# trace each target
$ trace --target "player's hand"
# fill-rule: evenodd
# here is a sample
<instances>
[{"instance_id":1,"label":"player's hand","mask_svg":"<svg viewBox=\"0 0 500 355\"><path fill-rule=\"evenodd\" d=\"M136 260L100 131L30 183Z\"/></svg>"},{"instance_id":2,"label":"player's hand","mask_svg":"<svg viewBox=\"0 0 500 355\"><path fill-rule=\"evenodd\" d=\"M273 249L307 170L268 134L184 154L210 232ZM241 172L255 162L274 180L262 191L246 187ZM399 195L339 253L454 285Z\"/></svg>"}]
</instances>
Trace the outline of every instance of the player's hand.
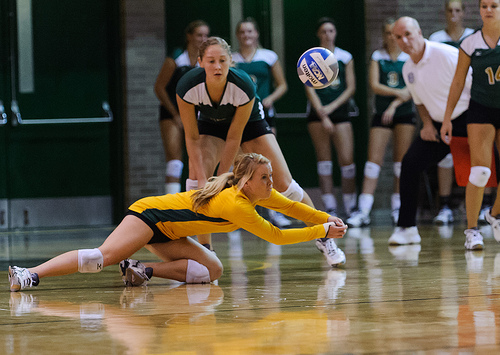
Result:
<instances>
[{"instance_id":1,"label":"player's hand","mask_svg":"<svg viewBox=\"0 0 500 355\"><path fill-rule=\"evenodd\" d=\"M451 143L452 135L452 122L447 120L443 122L440 132L440 135L443 142L449 145Z\"/></svg>"},{"instance_id":2,"label":"player's hand","mask_svg":"<svg viewBox=\"0 0 500 355\"><path fill-rule=\"evenodd\" d=\"M384 126L388 126L392 124L394 115L396 110L396 108L394 108L390 105L383 113L382 116L381 121Z\"/></svg>"},{"instance_id":3,"label":"player's hand","mask_svg":"<svg viewBox=\"0 0 500 355\"><path fill-rule=\"evenodd\" d=\"M340 223L332 222L324 223L323 225L325 229L326 233L325 237L330 238L342 238L345 234L347 230L347 225L340 221L341 225L338 224Z\"/></svg>"},{"instance_id":4,"label":"player's hand","mask_svg":"<svg viewBox=\"0 0 500 355\"><path fill-rule=\"evenodd\" d=\"M431 124L427 125L424 125L420 132L421 139L425 141L430 141L437 142L439 141L438 137L438 133L435 127Z\"/></svg>"},{"instance_id":5,"label":"player's hand","mask_svg":"<svg viewBox=\"0 0 500 355\"><path fill-rule=\"evenodd\" d=\"M335 126L329 118L327 115L326 118L322 119L322 125L325 130L328 134L333 134L335 131Z\"/></svg>"}]
</instances>

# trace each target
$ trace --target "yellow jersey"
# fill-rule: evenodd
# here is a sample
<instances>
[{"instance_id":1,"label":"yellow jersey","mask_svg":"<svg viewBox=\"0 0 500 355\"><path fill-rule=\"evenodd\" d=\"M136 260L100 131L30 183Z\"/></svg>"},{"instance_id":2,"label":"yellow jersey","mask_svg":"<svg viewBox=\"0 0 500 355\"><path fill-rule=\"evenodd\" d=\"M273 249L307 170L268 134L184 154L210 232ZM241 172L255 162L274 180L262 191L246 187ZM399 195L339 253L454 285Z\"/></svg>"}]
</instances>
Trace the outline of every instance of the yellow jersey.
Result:
<instances>
[{"instance_id":1,"label":"yellow jersey","mask_svg":"<svg viewBox=\"0 0 500 355\"><path fill-rule=\"evenodd\" d=\"M326 233L322 224L327 222L329 215L299 202L292 201L273 189L269 198L252 203L245 194L233 186L222 191L196 212L193 209L191 197L194 191L148 197L139 200L130 206L129 210L139 214L155 225L162 234L173 240L204 233L230 232L241 228L269 242L282 245L308 241L324 237ZM281 230L260 216L255 209L256 205L275 210L294 218L317 225L309 227Z\"/></svg>"}]
</instances>

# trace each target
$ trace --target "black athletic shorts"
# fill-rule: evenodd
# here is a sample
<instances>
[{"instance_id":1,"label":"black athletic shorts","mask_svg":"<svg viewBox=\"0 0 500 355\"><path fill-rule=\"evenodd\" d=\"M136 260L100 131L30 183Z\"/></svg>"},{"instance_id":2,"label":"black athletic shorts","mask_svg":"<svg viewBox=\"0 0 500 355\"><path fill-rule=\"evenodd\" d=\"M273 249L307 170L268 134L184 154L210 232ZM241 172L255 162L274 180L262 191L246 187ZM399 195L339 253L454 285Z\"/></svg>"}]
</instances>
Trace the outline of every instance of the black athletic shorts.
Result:
<instances>
[{"instance_id":1,"label":"black athletic shorts","mask_svg":"<svg viewBox=\"0 0 500 355\"><path fill-rule=\"evenodd\" d=\"M246 125L243 132L241 144L254 139L266 134L273 134L271 128L267 122L263 119L255 121L249 121ZM230 124L218 124L199 120L198 123L199 134L214 136L224 140L226 139Z\"/></svg>"},{"instance_id":2,"label":"black athletic shorts","mask_svg":"<svg viewBox=\"0 0 500 355\"><path fill-rule=\"evenodd\" d=\"M153 232L153 236L147 244L162 243L172 241L172 240L159 230L157 226L151 221L143 215L134 211L128 210L126 214L127 215L132 215L139 218L151 228Z\"/></svg>"},{"instance_id":3,"label":"black athletic shorts","mask_svg":"<svg viewBox=\"0 0 500 355\"><path fill-rule=\"evenodd\" d=\"M496 129L500 129L500 109L491 107L485 106L472 100L470 100L467 118L467 124L479 123L480 124L492 124Z\"/></svg>"},{"instance_id":4,"label":"black athletic shorts","mask_svg":"<svg viewBox=\"0 0 500 355\"><path fill-rule=\"evenodd\" d=\"M394 117L392 122L390 125L386 125L382 124L382 115L376 114L372 117L371 127L379 127L392 129L398 124L407 124L416 125L416 118L415 114L411 114Z\"/></svg>"}]
</instances>

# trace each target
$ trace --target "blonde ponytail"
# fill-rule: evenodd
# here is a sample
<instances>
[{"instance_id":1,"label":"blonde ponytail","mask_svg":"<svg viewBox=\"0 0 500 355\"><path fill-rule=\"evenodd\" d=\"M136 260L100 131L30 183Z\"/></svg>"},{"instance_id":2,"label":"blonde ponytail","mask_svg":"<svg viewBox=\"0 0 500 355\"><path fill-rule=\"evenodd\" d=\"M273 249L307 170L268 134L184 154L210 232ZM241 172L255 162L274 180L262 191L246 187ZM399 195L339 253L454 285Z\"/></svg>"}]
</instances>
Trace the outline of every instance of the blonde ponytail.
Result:
<instances>
[{"instance_id":1,"label":"blonde ponytail","mask_svg":"<svg viewBox=\"0 0 500 355\"><path fill-rule=\"evenodd\" d=\"M191 197L192 199L194 211L196 211L200 208L207 204L210 200L212 198L218 194L226 188L233 186L234 178L234 172L228 172L216 177L214 176L209 178L208 181L202 189L195 191Z\"/></svg>"},{"instance_id":2,"label":"blonde ponytail","mask_svg":"<svg viewBox=\"0 0 500 355\"><path fill-rule=\"evenodd\" d=\"M250 179L258 166L262 164L270 164L270 161L265 157L256 153L248 153L238 157L235 161L234 166L234 171L222 174L219 176L209 178L208 181L202 189L195 191L191 197L193 205L193 208L195 212L205 205L215 196L228 187L237 186L240 191L246 182Z\"/></svg>"}]
</instances>

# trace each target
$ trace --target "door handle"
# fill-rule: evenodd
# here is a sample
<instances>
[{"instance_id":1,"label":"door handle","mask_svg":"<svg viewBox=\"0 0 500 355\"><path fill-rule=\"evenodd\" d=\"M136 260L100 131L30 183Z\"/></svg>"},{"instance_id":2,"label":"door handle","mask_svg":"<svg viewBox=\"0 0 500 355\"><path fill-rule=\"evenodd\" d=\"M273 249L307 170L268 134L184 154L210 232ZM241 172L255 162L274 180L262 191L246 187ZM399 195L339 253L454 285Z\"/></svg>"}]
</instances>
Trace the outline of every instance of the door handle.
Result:
<instances>
[{"instance_id":1,"label":"door handle","mask_svg":"<svg viewBox=\"0 0 500 355\"><path fill-rule=\"evenodd\" d=\"M0 100L0 125L5 125L7 122L7 114L5 113L5 109L3 103L4 102Z\"/></svg>"},{"instance_id":2,"label":"door handle","mask_svg":"<svg viewBox=\"0 0 500 355\"><path fill-rule=\"evenodd\" d=\"M21 125L59 124L86 123L90 123L113 122L113 114L109 104L107 101L103 101L101 107L104 112L104 116L100 117L80 118L64 118L42 119L23 119L21 116L17 102L18 101L13 100L11 104L11 110L16 118L12 123L14 126Z\"/></svg>"},{"instance_id":3,"label":"door handle","mask_svg":"<svg viewBox=\"0 0 500 355\"><path fill-rule=\"evenodd\" d=\"M12 100L11 105L11 111L15 118L15 120L12 120L12 125L15 126L22 123L22 119L17 100Z\"/></svg>"}]
</instances>

